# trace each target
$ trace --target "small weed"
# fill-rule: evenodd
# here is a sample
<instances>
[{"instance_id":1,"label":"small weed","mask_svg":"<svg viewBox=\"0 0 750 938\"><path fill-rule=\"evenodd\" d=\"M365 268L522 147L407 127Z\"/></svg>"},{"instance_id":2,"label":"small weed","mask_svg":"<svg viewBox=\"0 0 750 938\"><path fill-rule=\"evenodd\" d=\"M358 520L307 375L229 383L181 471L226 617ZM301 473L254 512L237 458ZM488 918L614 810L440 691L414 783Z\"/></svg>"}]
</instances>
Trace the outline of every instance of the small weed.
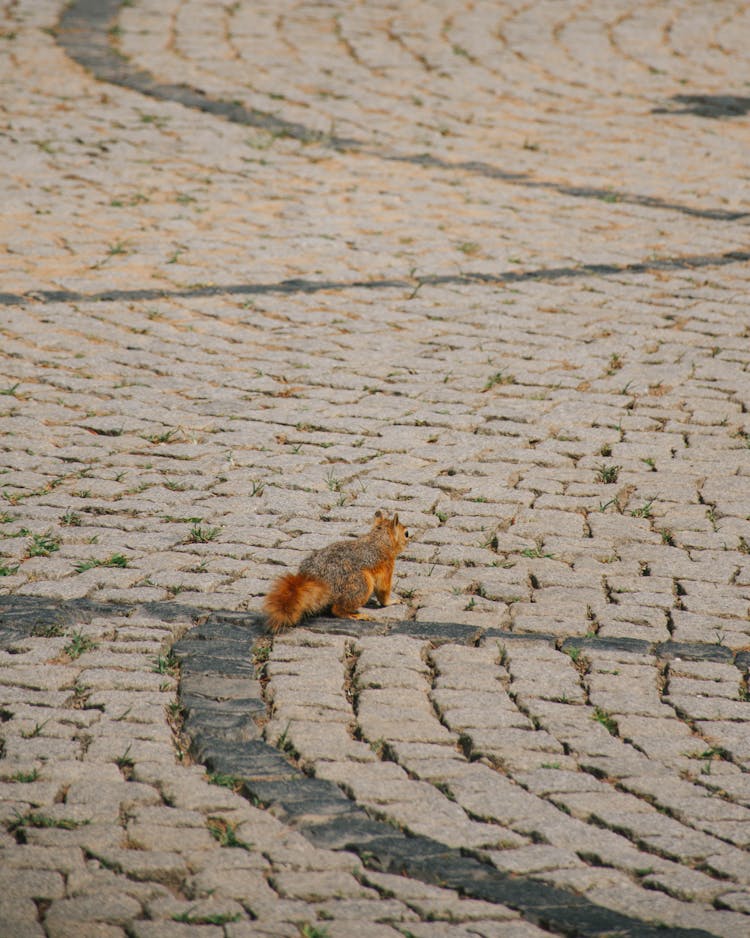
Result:
<instances>
[{"instance_id":1,"label":"small weed","mask_svg":"<svg viewBox=\"0 0 750 938\"><path fill-rule=\"evenodd\" d=\"M265 485L264 481L258 480L251 480L251 486L250 497L260 497L264 491Z\"/></svg>"},{"instance_id":2,"label":"small weed","mask_svg":"<svg viewBox=\"0 0 750 938\"><path fill-rule=\"evenodd\" d=\"M129 744L122 755L115 759L115 763L124 774L127 774L131 772L135 765L135 760L130 756L131 744Z\"/></svg>"},{"instance_id":3,"label":"small weed","mask_svg":"<svg viewBox=\"0 0 750 938\"><path fill-rule=\"evenodd\" d=\"M649 467L650 471L656 471L656 467L654 458L650 457L646 457L641 459L642 463L643 462Z\"/></svg>"},{"instance_id":4,"label":"small weed","mask_svg":"<svg viewBox=\"0 0 750 938\"><path fill-rule=\"evenodd\" d=\"M554 770L558 770L561 768L561 764L558 762L551 762L549 763L542 763L541 768L546 769Z\"/></svg>"},{"instance_id":5,"label":"small weed","mask_svg":"<svg viewBox=\"0 0 750 938\"><path fill-rule=\"evenodd\" d=\"M239 921L242 917L241 913L217 913L193 914L193 910L189 909L182 913L172 915L172 920L176 922L192 925L222 925Z\"/></svg>"},{"instance_id":6,"label":"small weed","mask_svg":"<svg viewBox=\"0 0 750 938\"><path fill-rule=\"evenodd\" d=\"M515 377L506 373L505 371L501 369L489 377L486 382L483 391L487 391L498 385L509 385L515 383Z\"/></svg>"},{"instance_id":7,"label":"small weed","mask_svg":"<svg viewBox=\"0 0 750 938\"><path fill-rule=\"evenodd\" d=\"M166 489L173 491L183 491L187 489L187 485L173 480L168 480L163 483Z\"/></svg>"},{"instance_id":8,"label":"small weed","mask_svg":"<svg viewBox=\"0 0 750 938\"><path fill-rule=\"evenodd\" d=\"M76 659L86 652L96 647L96 642L89 637L84 635L79 631L72 635L71 640L63 649L65 653L72 661Z\"/></svg>"},{"instance_id":9,"label":"small weed","mask_svg":"<svg viewBox=\"0 0 750 938\"><path fill-rule=\"evenodd\" d=\"M32 536L31 542L27 550L27 557L45 557L58 550L60 545L60 539L48 534L36 534Z\"/></svg>"},{"instance_id":10,"label":"small weed","mask_svg":"<svg viewBox=\"0 0 750 938\"><path fill-rule=\"evenodd\" d=\"M490 549L497 552L499 545L499 539L497 533L493 533L485 537L481 543L480 546L485 549Z\"/></svg>"},{"instance_id":11,"label":"small weed","mask_svg":"<svg viewBox=\"0 0 750 938\"><path fill-rule=\"evenodd\" d=\"M0 395L5 396L16 396L16 391L20 386L20 382L18 382L8 388L0 389Z\"/></svg>"},{"instance_id":12,"label":"small weed","mask_svg":"<svg viewBox=\"0 0 750 938\"><path fill-rule=\"evenodd\" d=\"M60 523L64 526L69 526L74 527L81 526L82 520L80 515L72 510L68 510L60 519Z\"/></svg>"},{"instance_id":13,"label":"small weed","mask_svg":"<svg viewBox=\"0 0 750 938\"><path fill-rule=\"evenodd\" d=\"M710 747L698 754L691 755L691 758L695 758L703 760L724 760L728 759L729 753L721 747Z\"/></svg>"},{"instance_id":14,"label":"small weed","mask_svg":"<svg viewBox=\"0 0 750 938\"><path fill-rule=\"evenodd\" d=\"M474 256L478 254L481 248L479 243L472 241L466 241L458 244L457 249L468 256Z\"/></svg>"},{"instance_id":15,"label":"small weed","mask_svg":"<svg viewBox=\"0 0 750 938\"><path fill-rule=\"evenodd\" d=\"M203 527L198 524L194 524L190 532L188 539L188 543L206 543L215 540L221 532L221 527Z\"/></svg>"},{"instance_id":16,"label":"small weed","mask_svg":"<svg viewBox=\"0 0 750 938\"><path fill-rule=\"evenodd\" d=\"M21 732L21 737L25 739L30 739L35 738L41 736L42 731L48 720L45 720L41 722L36 722L34 728L29 731L25 731Z\"/></svg>"},{"instance_id":17,"label":"small weed","mask_svg":"<svg viewBox=\"0 0 750 938\"><path fill-rule=\"evenodd\" d=\"M11 778L11 782L22 783L32 783L38 779L39 775L39 770L36 768L29 772L18 771Z\"/></svg>"},{"instance_id":18,"label":"small weed","mask_svg":"<svg viewBox=\"0 0 750 938\"><path fill-rule=\"evenodd\" d=\"M90 686L77 682L76 683L73 688L73 696L68 705L73 709L83 709L91 692Z\"/></svg>"},{"instance_id":19,"label":"small weed","mask_svg":"<svg viewBox=\"0 0 750 938\"><path fill-rule=\"evenodd\" d=\"M132 495L139 494L144 491L151 487L151 483L143 482L126 490L125 493L127 495Z\"/></svg>"},{"instance_id":20,"label":"small weed","mask_svg":"<svg viewBox=\"0 0 750 938\"><path fill-rule=\"evenodd\" d=\"M570 646L562 649L564 653L568 654L576 670L578 670L581 675L587 674L590 668L590 661L581 648L577 646Z\"/></svg>"},{"instance_id":21,"label":"small weed","mask_svg":"<svg viewBox=\"0 0 750 938\"><path fill-rule=\"evenodd\" d=\"M624 362L621 356L614 352L610 357L606 374L612 375L624 366Z\"/></svg>"},{"instance_id":22,"label":"small weed","mask_svg":"<svg viewBox=\"0 0 750 938\"><path fill-rule=\"evenodd\" d=\"M139 115L141 122L145 124L152 124L159 129L163 129L167 125L170 120L170 117L165 115L159 115L142 112L140 112Z\"/></svg>"},{"instance_id":23,"label":"small weed","mask_svg":"<svg viewBox=\"0 0 750 938\"><path fill-rule=\"evenodd\" d=\"M169 443L177 436L178 431L174 429L170 429L161 433L157 433L148 435L144 438L153 444Z\"/></svg>"},{"instance_id":24,"label":"small weed","mask_svg":"<svg viewBox=\"0 0 750 938\"><path fill-rule=\"evenodd\" d=\"M622 467L618 465L609 464L609 465L602 463L597 468L596 477L597 481L608 484L616 483L619 473Z\"/></svg>"},{"instance_id":25,"label":"small weed","mask_svg":"<svg viewBox=\"0 0 750 938\"><path fill-rule=\"evenodd\" d=\"M528 548L521 551L521 556L531 559L551 559L555 556L551 553L544 553L539 545L532 548Z\"/></svg>"},{"instance_id":26,"label":"small weed","mask_svg":"<svg viewBox=\"0 0 750 938\"><path fill-rule=\"evenodd\" d=\"M264 642L260 642L253 648L253 659L254 663L259 664L265 663L270 658L271 647L270 643Z\"/></svg>"},{"instance_id":27,"label":"small weed","mask_svg":"<svg viewBox=\"0 0 750 938\"><path fill-rule=\"evenodd\" d=\"M328 487L330 491L335 492L340 492L343 486L343 481L336 478L333 469L326 476L326 482Z\"/></svg>"},{"instance_id":28,"label":"small weed","mask_svg":"<svg viewBox=\"0 0 750 938\"><path fill-rule=\"evenodd\" d=\"M234 847L244 849L248 851L252 849L252 844L237 838L236 831L237 824L233 824L222 818L216 817L210 817L207 822L207 826L210 833L219 843L223 847Z\"/></svg>"},{"instance_id":29,"label":"small weed","mask_svg":"<svg viewBox=\"0 0 750 938\"><path fill-rule=\"evenodd\" d=\"M636 517L648 518L652 517L651 507L654 501L653 497L646 502L639 508L635 509L630 512L631 516Z\"/></svg>"},{"instance_id":30,"label":"small weed","mask_svg":"<svg viewBox=\"0 0 750 938\"><path fill-rule=\"evenodd\" d=\"M662 543L670 546L674 546L674 537L670 529L664 528L659 532L661 537Z\"/></svg>"},{"instance_id":31,"label":"small weed","mask_svg":"<svg viewBox=\"0 0 750 938\"><path fill-rule=\"evenodd\" d=\"M75 565L76 572L81 573L93 568L100 567L118 567L122 568L128 566L128 560L123 554L112 554L109 558L100 560L95 558L90 558L86 560L82 561Z\"/></svg>"},{"instance_id":32,"label":"small weed","mask_svg":"<svg viewBox=\"0 0 750 938\"><path fill-rule=\"evenodd\" d=\"M616 720L608 713L604 710L598 707L595 707L592 719L601 724L611 735L616 736L618 735L618 726Z\"/></svg>"},{"instance_id":33,"label":"small weed","mask_svg":"<svg viewBox=\"0 0 750 938\"><path fill-rule=\"evenodd\" d=\"M234 791L238 791L242 784L242 780L234 776L220 773L212 773L208 775L208 782L211 784L228 788Z\"/></svg>"},{"instance_id":34,"label":"small weed","mask_svg":"<svg viewBox=\"0 0 750 938\"><path fill-rule=\"evenodd\" d=\"M12 566L0 563L0 577L11 576L17 572L19 568L18 564Z\"/></svg>"},{"instance_id":35,"label":"small weed","mask_svg":"<svg viewBox=\"0 0 750 938\"><path fill-rule=\"evenodd\" d=\"M384 759L387 749L387 742L382 736L369 742L370 749L381 759Z\"/></svg>"},{"instance_id":36,"label":"small weed","mask_svg":"<svg viewBox=\"0 0 750 938\"><path fill-rule=\"evenodd\" d=\"M330 938L329 932L323 927L312 925L308 923L305 923L300 926L299 925L301 938Z\"/></svg>"},{"instance_id":37,"label":"small weed","mask_svg":"<svg viewBox=\"0 0 750 938\"><path fill-rule=\"evenodd\" d=\"M40 623L32 627L31 634L36 637L58 637L64 635L64 627L59 623L57 623L53 622L44 624Z\"/></svg>"},{"instance_id":38,"label":"small weed","mask_svg":"<svg viewBox=\"0 0 750 938\"><path fill-rule=\"evenodd\" d=\"M129 248L126 242L118 240L108 246L107 251L107 255L110 256L123 255L129 253Z\"/></svg>"},{"instance_id":39,"label":"small weed","mask_svg":"<svg viewBox=\"0 0 750 938\"><path fill-rule=\"evenodd\" d=\"M9 833L13 833L25 827L40 828L53 828L67 830L73 830L90 823L89 820L78 821L70 818L53 818L38 812L30 812L25 815L17 814L16 818L6 822Z\"/></svg>"},{"instance_id":40,"label":"small weed","mask_svg":"<svg viewBox=\"0 0 750 938\"><path fill-rule=\"evenodd\" d=\"M177 660L171 653L165 656L159 655L155 660L154 666L152 668L152 672L162 674L175 674L177 669Z\"/></svg>"},{"instance_id":41,"label":"small weed","mask_svg":"<svg viewBox=\"0 0 750 938\"><path fill-rule=\"evenodd\" d=\"M279 737L276 744L278 749L285 753L292 755L294 752L294 746L289 736L290 722L288 722L284 730Z\"/></svg>"}]
</instances>

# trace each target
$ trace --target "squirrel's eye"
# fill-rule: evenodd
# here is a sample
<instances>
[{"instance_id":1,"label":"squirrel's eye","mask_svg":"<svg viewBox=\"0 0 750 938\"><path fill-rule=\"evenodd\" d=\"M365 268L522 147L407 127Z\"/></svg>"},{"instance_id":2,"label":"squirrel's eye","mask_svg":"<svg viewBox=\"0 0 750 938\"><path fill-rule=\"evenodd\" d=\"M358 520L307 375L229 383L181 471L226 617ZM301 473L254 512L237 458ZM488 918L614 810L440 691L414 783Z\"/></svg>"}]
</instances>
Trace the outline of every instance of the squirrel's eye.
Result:
<instances>
[{"instance_id":1,"label":"squirrel's eye","mask_svg":"<svg viewBox=\"0 0 750 938\"><path fill-rule=\"evenodd\" d=\"M408 529L405 529L404 532L404 537L408 539L410 536Z\"/></svg>"}]
</instances>

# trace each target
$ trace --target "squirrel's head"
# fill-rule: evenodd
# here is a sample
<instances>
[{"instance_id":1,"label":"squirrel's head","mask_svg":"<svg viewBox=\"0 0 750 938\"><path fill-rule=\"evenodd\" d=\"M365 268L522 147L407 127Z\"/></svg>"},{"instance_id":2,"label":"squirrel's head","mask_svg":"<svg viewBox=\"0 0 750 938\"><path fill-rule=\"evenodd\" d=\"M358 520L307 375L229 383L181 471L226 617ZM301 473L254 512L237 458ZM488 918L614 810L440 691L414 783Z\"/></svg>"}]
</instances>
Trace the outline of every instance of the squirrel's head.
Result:
<instances>
[{"instance_id":1,"label":"squirrel's head","mask_svg":"<svg viewBox=\"0 0 750 938\"><path fill-rule=\"evenodd\" d=\"M396 550L397 555L403 551L409 539L409 532L405 526L399 522L398 514L394 514L390 519L382 510L377 510L375 513L373 528L383 530L387 532Z\"/></svg>"}]
</instances>

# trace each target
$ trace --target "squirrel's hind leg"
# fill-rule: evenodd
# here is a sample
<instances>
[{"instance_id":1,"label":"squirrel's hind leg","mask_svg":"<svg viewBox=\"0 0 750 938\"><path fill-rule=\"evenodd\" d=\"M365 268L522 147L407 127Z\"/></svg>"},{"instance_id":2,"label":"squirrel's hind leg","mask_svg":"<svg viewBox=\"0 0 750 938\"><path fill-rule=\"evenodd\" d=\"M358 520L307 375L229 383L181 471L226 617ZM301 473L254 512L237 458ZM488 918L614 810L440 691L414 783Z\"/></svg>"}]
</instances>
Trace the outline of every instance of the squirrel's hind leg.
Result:
<instances>
[{"instance_id":1,"label":"squirrel's hind leg","mask_svg":"<svg viewBox=\"0 0 750 938\"><path fill-rule=\"evenodd\" d=\"M367 619L366 615L356 612L359 608L367 602L374 589L374 577L369 571L365 570L350 578L331 606L331 613L334 617L356 619Z\"/></svg>"},{"instance_id":2,"label":"squirrel's hind leg","mask_svg":"<svg viewBox=\"0 0 750 938\"><path fill-rule=\"evenodd\" d=\"M374 590L376 598L382 607L390 605L398 601L391 599L391 590L394 567L394 563L391 558L374 570Z\"/></svg>"}]
</instances>

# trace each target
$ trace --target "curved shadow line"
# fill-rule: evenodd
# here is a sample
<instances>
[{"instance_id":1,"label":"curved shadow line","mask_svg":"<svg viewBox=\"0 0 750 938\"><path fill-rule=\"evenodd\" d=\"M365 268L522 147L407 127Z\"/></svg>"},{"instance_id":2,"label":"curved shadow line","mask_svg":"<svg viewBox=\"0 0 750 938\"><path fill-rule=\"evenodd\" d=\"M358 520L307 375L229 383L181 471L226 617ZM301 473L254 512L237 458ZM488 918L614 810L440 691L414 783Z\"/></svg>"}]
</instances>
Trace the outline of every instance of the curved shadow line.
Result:
<instances>
[{"instance_id":1,"label":"curved shadow line","mask_svg":"<svg viewBox=\"0 0 750 938\"><path fill-rule=\"evenodd\" d=\"M432 642L437 645L447 643L475 646L483 639L505 643L517 641L536 642L564 650L622 651L663 660L676 657L686 660L732 664L741 671L750 673L750 650L734 650L714 642L653 641L623 637L580 636L572 635L562 639L556 634L515 632L498 627L485 629L463 623L361 620L349 620L318 616L306 621L305 628L313 632L354 637L400 635ZM0 647L31 637L42 637L81 625L101 616L128 617L136 613L169 621L190 619L198 627L202 637L210 637L212 630L243 629L246 636L255 639L265 634L265 618L255 611L213 610L201 606L182 603L175 599L138 602L103 601L89 598L65 599L30 595L0 594Z\"/></svg>"},{"instance_id":2,"label":"curved shadow line","mask_svg":"<svg viewBox=\"0 0 750 938\"><path fill-rule=\"evenodd\" d=\"M184 716L183 730L191 741L191 753L212 772L234 778L241 786L241 793L259 807L273 810L274 815L318 847L356 853L366 869L397 874L458 891L460 895L510 907L526 919L556 934L593 938L615 934L624 938L655 938L666 933L662 927L601 906L582 896L530 876L505 874L477 855L454 848L426 836L407 834L383 820L375 819L332 782L309 776L299 770L277 749L264 741L252 716L265 716L266 709L248 649L259 637L257 622L250 630L225 618L221 621L209 621L187 632L172 648L181 665L180 700ZM701 929L673 927L667 931L676 938L709 938ZM234 694L218 686L222 676L248 678Z\"/></svg>"},{"instance_id":3,"label":"curved shadow line","mask_svg":"<svg viewBox=\"0 0 750 938\"><path fill-rule=\"evenodd\" d=\"M277 749L264 741L254 719L267 713L251 652L257 641L266 637L265 622L258 614L233 611L213 612L171 601L135 605L142 613L168 620L189 618L198 623L171 646L181 666L179 697L184 719L183 729L191 742L191 752L209 771L235 777L241 784L241 793L253 803L273 810L273 814L320 848L356 852L365 868L403 875L458 891L462 895L506 906L555 933L590 938L614 934L627 938L658 938L666 933L662 928L596 904L581 896L529 876L505 874L477 857L422 835L410 836L384 821L374 819L332 782L306 776ZM29 636L59 635L96 616L129 617L133 604L103 603L85 599L61 600L29 596L4 596L0 598L0 648L20 644ZM320 619L312 622L319 630L359 635L375 630L424 638L437 643L476 644L479 638L474 627L449 623L390 623ZM599 639L599 644L643 653L642 642ZM702 929L669 928L674 938L710 938ZM556 636L502 634L508 640L522 638L555 644ZM702 647L676 646L669 651L702 659ZM750 653L739 653L734 662L739 667L750 664ZM591 648L597 638L568 640ZM496 641L501 630L487 630L483 638ZM652 654L665 653L658 644L650 649Z\"/></svg>"},{"instance_id":4,"label":"curved shadow line","mask_svg":"<svg viewBox=\"0 0 750 938\"><path fill-rule=\"evenodd\" d=\"M274 294L308 294L354 290L408 289L414 293L423 286L453 286L470 285L503 286L507 284L531 281L554 281L560 279L613 276L671 270L686 270L723 266L750 261L750 251L730 251L713 255L692 255L626 264L584 264L572 267L542 268L526 271L509 270L495 274L475 273L416 276L412 279L382 279L363 281L347 281L292 279L263 284L198 285L181 289L141 288L130 290L115 289L92 293L67 290L39 290L24 294L0 293L0 306L24 305L31 302L50 303L128 301L212 297L224 295L254 296Z\"/></svg>"},{"instance_id":5,"label":"curved shadow line","mask_svg":"<svg viewBox=\"0 0 750 938\"><path fill-rule=\"evenodd\" d=\"M57 39L68 55L100 80L124 87L159 100L173 101L235 123L261 128L279 136L291 137L305 143L314 143L343 152L353 152L389 161L435 168L451 172L461 171L501 180L513 185L546 190L573 197L634 205L718 221L734 221L750 217L750 212L734 212L721 209L701 209L636 193L595 187L577 186L536 179L523 172L508 172L481 161L452 162L429 154L403 154L383 152L356 138L316 132L302 124L285 120L269 113L213 97L189 85L159 82L146 71L133 67L111 47L108 37L124 0L75 0L61 15L56 32Z\"/></svg>"}]
</instances>

